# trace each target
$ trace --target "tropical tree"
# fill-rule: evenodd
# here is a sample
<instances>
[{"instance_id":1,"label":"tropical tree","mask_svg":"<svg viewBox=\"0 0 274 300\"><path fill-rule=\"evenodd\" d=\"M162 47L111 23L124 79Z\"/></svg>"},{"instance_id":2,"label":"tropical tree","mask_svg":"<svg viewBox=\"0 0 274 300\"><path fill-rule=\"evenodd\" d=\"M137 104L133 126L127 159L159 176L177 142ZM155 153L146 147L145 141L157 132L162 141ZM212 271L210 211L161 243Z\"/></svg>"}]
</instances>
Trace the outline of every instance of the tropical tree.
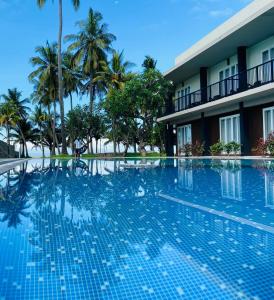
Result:
<instances>
[{"instance_id":1,"label":"tropical tree","mask_svg":"<svg viewBox=\"0 0 274 300\"><path fill-rule=\"evenodd\" d=\"M48 124L49 117L45 111L43 110L41 105L36 105L32 114L31 119L34 125L37 126L38 130L39 138L39 142L34 144L42 148L42 154L43 158L45 156L44 145L45 131L46 133L45 127L47 127L47 122Z\"/></svg>"},{"instance_id":2,"label":"tropical tree","mask_svg":"<svg viewBox=\"0 0 274 300\"><path fill-rule=\"evenodd\" d=\"M118 153L117 152L117 143L122 142L125 147L125 152L127 152L129 145L134 143L134 139L133 137L136 132L134 129L136 129L135 117L136 115L135 109L135 105L132 97L127 97L125 93L124 89L119 89L111 88L108 93L105 100L102 104L106 115L106 123L108 135L108 139L113 142L114 148L114 154Z\"/></svg>"},{"instance_id":3,"label":"tropical tree","mask_svg":"<svg viewBox=\"0 0 274 300\"><path fill-rule=\"evenodd\" d=\"M126 84L124 91L126 98L131 98L135 104L136 112L136 117L138 120L138 127L137 134L139 146L139 150L142 155L146 153L145 147L151 143L152 137L154 128L160 108L162 107L166 98L171 87L170 82L166 80L163 76L160 71L151 68L136 76Z\"/></svg>"},{"instance_id":4,"label":"tropical tree","mask_svg":"<svg viewBox=\"0 0 274 300\"><path fill-rule=\"evenodd\" d=\"M29 157L27 142L35 143L39 137L38 133L39 134L38 130L34 128L32 123L28 120L24 118L23 119L19 119L17 123L17 126L14 127L11 134L11 139L12 137L14 141L20 145L20 149L21 153L20 152L20 157Z\"/></svg>"},{"instance_id":5,"label":"tropical tree","mask_svg":"<svg viewBox=\"0 0 274 300\"><path fill-rule=\"evenodd\" d=\"M38 46L35 51L37 54L37 56L31 58L31 63L36 69L29 76L29 80L34 83L35 90L32 96L34 102L41 104L47 107L49 116L51 115L50 108L53 103L53 120L51 121L52 129L53 140L52 155L55 155L55 149L57 146L59 151L58 143L56 135L56 123L57 115L56 104L58 97L58 78L57 55L57 44L55 43L50 44L47 42L45 47L43 46Z\"/></svg>"},{"instance_id":6,"label":"tropical tree","mask_svg":"<svg viewBox=\"0 0 274 300\"><path fill-rule=\"evenodd\" d=\"M82 107L78 105L77 106L68 112L66 119L66 125L68 137L71 144L71 148L73 153L74 151L74 141L75 141L77 137L83 139L87 138L88 134L88 125L86 122L86 110Z\"/></svg>"},{"instance_id":7,"label":"tropical tree","mask_svg":"<svg viewBox=\"0 0 274 300\"><path fill-rule=\"evenodd\" d=\"M129 69L133 67L135 65L134 64L128 61L124 60L124 54L122 50L122 52L114 51L110 62L103 62L102 65L102 71L99 72L94 80L96 82L103 82L106 87L109 88L119 89L123 89L126 81L130 80L133 76L133 74L129 72Z\"/></svg>"},{"instance_id":8,"label":"tropical tree","mask_svg":"<svg viewBox=\"0 0 274 300\"><path fill-rule=\"evenodd\" d=\"M21 118L26 118L28 113L30 110L29 106L28 108L29 101L30 100L26 98L22 99L22 92L20 91L16 88L12 89L8 89L8 90L7 94L3 94L2 97L3 98L5 102L12 102L17 108L19 114Z\"/></svg>"},{"instance_id":9,"label":"tropical tree","mask_svg":"<svg viewBox=\"0 0 274 300\"><path fill-rule=\"evenodd\" d=\"M20 119L18 108L13 102L9 101L5 102L0 105L0 124L1 126L5 126L6 130L8 147L8 158L10 155L10 135L12 127L15 127L17 123Z\"/></svg>"},{"instance_id":10,"label":"tropical tree","mask_svg":"<svg viewBox=\"0 0 274 300\"><path fill-rule=\"evenodd\" d=\"M82 74L81 74L79 66L75 66L73 56L70 52L66 51L63 55L63 76L64 92L64 96L65 98L69 97L70 99L70 110L74 109L73 108L72 94L75 93L78 95L79 91L83 88L82 81Z\"/></svg>"},{"instance_id":11,"label":"tropical tree","mask_svg":"<svg viewBox=\"0 0 274 300\"><path fill-rule=\"evenodd\" d=\"M146 54L145 59L143 63L142 66L146 72L147 71L150 69L156 69L157 61L155 59L148 55L147 56Z\"/></svg>"},{"instance_id":12,"label":"tropical tree","mask_svg":"<svg viewBox=\"0 0 274 300\"><path fill-rule=\"evenodd\" d=\"M114 35L108 32L108 25L102 22L103 20L102 14L96 11L93 11L90 7L88 14L88 19L78 22L77 25L79 27L79 31L77 34L73 34L66 36L66 40L70 42L68 49L74 53L74 58L76 65L80 66L84 77L88 83L88 87L87 92L90 98L90 110L93 114L95 95L96 97L96 86L94 79L101 67L102 62L107 61L107 54L112 51L111 44L116 38Z\"/></svg>"},{"instance_id":13,"label":"tropical tree","mask_svg":"<svg viewBox=\"0 0 274 300\"><path fill-rule=\"evenodd\" d=\"M20 146L23 145L23 150L26 149L26 154L24 150L22 153L22 157L27 156L28 156L27 151L27 137L26 135L30 133L26 131L26 126L25 126L27 122L28 113L31 109L26 105L29 103L29 99L25 98L26 99L22 99L22 92L21 92L16 88L12 89L8 89L8 90L7 94L3 94L2 97L4 101L4 102L9 103L8 102L13 104L14 105L19 116L15 126L12 126L13 131L12 136L10 134L10 137L15 137L18 142L19 142Z\"/></svg>"},{"instance_id":14,"label":"tropical tree","mask_svg":"<svg viewBox=\"0 0 274 300\"><path fill-rule=\"evenodd\" d=\"M63 2L62 0L58 0L59 14L59 22L58 43L58 90L60 107L61 121L61 126L62 148L62 154L67 154L66 138L65 131L65 115L64 111L63 90L63 86L62 65L62 42L63 20ZM78 9L80 4L80 0L72 0L72 3L75 9ZM37 0L37 3L39 7L43 7L46 1L47 0Z\"/></svg>"}]
</instances>

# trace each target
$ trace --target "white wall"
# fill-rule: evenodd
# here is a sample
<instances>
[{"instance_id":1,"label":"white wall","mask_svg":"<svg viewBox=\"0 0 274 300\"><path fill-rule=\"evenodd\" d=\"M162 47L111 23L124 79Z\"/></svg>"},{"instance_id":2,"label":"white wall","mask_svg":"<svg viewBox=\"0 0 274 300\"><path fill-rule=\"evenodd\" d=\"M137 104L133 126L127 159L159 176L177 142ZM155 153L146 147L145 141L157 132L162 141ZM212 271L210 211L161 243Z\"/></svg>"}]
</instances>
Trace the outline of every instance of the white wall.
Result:
<instances>
[{"instance_id":1,"label":"white wall","mask_svg":"<svg viewBox=\"0 0 274 300\"><path fill-rule=\"evenodd\" d=\"M247 49L247 69L252 68L258 65L262 64L262 52L264 52L264 51L274 47L274 36L271 36L271 37Z\"/></svg>"},{"instance_id":2,"label":"white wall","mask_svg":"<svg viewBox=\"0 0 274 300\"><path fill-rule=\"evenodd\" d=\"M274 36L271 37L247 49L247 69L251 68L262 63L262 52L271 48L274 48ZM232 66L237 65L237 54L235 53L234 55L228 58L209 68L208 69L208 85L213 84L219 81L219 72L224 71L229 67L231 68ZM197 74L184 82L184 88L190 87L190 93L194 92L200 89L200 76L201 75ZM180 84L176 87L175 98L177 98L177 92L182 89L182 84ZM227 63L227 59L229 59L229 66Z\"/></svg>"},{"instance_id":3,"label":"white wall","mask_svg":"<svg viewBox=\"0 0 274 300\"><path fill-rule=\"evenodd\" d=\"M186 89L184 88L190 87L190 93L195 92L195 91L200 90L200 74L196 74L196 75L192 77L185 81L184 82L184 86L182 86L182 84L177 85L175 91L175 100L177 97L177 93L182 89Z\"/></svg>"},{"instance_id":4,"label":"white wall","mask_svg":"<svg viewBox=\"0 0 274 300\"><path fill-rule=\"evenodd\" d=\"M236 54L228 58L213 66L208 69L208 85L213 84L219 81L219 72L222 71L223 71L228 68L237 64L237 56ZM227 59L229 59L230 62L228 66L227 62Z\"/></svg>"}]
</instances>

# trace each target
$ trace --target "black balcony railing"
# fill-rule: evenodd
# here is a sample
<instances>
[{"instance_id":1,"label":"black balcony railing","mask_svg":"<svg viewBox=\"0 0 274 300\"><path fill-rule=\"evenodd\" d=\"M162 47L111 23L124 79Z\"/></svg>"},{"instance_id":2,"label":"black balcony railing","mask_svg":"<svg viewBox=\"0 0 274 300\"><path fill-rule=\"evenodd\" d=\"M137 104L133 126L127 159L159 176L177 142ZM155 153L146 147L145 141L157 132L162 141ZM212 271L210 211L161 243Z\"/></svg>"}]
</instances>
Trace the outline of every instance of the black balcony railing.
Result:
<instances>
[{"instance_id":1,"label":"black balcony railing","mask_svg":"<svg viewBox=\"0 0 274 300\"><path fill-rule=\"evenodd\" d=\"M210 85L206 89L202 89L194 92L182 97L176 99L168 109L162 109L163 115L167 115L184 110L197 106L229 96L254 88L270 83L274 81L274 59L265 63L261 64L223 80Z\"/></svg>"}]
</instances>

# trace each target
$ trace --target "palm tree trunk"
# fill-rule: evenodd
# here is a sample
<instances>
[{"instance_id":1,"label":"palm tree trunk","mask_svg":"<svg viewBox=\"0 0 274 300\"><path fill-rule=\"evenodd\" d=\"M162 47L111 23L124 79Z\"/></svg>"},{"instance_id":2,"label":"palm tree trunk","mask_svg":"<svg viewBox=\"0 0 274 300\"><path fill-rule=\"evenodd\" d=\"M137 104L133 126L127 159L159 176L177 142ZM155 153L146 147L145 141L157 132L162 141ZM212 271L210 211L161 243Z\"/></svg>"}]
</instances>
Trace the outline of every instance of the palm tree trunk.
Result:
<instances>
[{"instance_id":1,"label":"palm tree trunk","mask_svg":"<svg viewBox=\"0 0 274 300\"><path fill-rule=\"evenodd\" d=\"M22 147L21 156L23 159L25 156L25 147L24 143L22 143Z\"/></svg>"},{"instance_id":2,"label":"palm tree trunk","mask_svg":"<svg viewBox=\"0 0 274 300\"><path fill-rule=\"evenodd\" d=\"M51 118L52 134L52 139L53 143L52 144L51 155L55 156L56 154L55 150L56 146L55 141L56 134L55 133L55 108L54 110L53 121L51 117L50 120ZM50 110L48 106L48 111L50 117ZM55 100L54 101L54 107L56 107Z\"/></svg>"},{"instance_id":3,"label":"palm tree trunk","mask_svg":"<svg viewBox=\"0 0 274 300\"><path fill-rule=\"evenodd\" d=\"M26 156L28 159L29 155L26 141L24 142L25 144Z\"/></svg>"},{"instance_id":4,"label":"palm tree trunk","mask_svg":"<svg viewBox=\"0 0 274 300\"><path fill-rule=\"evenodd\" d=\"M95 91L95 87L92 81L92 76L90 76L89 92L90 94L90 111L92 115L94 110L94 105Z\"/></svg>"},{"instance_id":5,"label":"palm tree trunk","mask_svg":"<svg viewBox=\"0 0 274 300\"><path fill-rule=\"evenodd\" d=\"M8 159L10 156L10 129L8 124L7 126L7 130L6 128L7 132L7 137L8 151L7 150Z\"/></svg>"},{"instance_id":6,"label":"palm tree trunk","mask_svg":"<svg viewBox=\"0 0 274 300\"><path fill-rule=\"evenodd\" d=\"M65 124L64 111L63 90L62 68L62 37L63 25L62 4L62 0L59 0L59 23L58 44L58 82L59 102L60 106L61 124L61 129L62 149L62 154L68 154L67 149L66 139L65 132Z\"/></svg>"},{"instance_id":7,"label":"palm tree trunk","mask_svg":"<svg viewBox=\"0 0 274 300\"><path fill-rule=\"evenodd\" d=\"M93 147L93 139L90 135L90 140L89 144L90 150L90 154L93 155L94 154Z\"/></svg>"},{"instance_id":8,"label":"palm tree trunk","mask_svg":"<svg viewBox=\"0 0 274 300\"><path fill-rule=\"evenodd\" d=\"M71 110L73 110L73 102L72 95L73 94L69 93L70 97L70 102Z\"/></svg>"},{"instance_id":9,"label":"palm tree trunk","mask_svg":"<svg viewBox=\"0 0 274 300\"><path fill-rule=\"evenodd\" d=\"M24 157L28 157L28 153L27 144L25 137L20 127L18 126L21 137L22 137L24 148L26 151L26 156L25 153L23 153Z\"/></svg>"},{"instance_id":10,"label":"palm tree trunk","mask_svg":"<svg viewBox=\"0 0 274 300\"><path fill-rule=\"evenodd\" d=\"M96 139L96 155L98 152L98 139Z\"/></svg>"}]
</instances>

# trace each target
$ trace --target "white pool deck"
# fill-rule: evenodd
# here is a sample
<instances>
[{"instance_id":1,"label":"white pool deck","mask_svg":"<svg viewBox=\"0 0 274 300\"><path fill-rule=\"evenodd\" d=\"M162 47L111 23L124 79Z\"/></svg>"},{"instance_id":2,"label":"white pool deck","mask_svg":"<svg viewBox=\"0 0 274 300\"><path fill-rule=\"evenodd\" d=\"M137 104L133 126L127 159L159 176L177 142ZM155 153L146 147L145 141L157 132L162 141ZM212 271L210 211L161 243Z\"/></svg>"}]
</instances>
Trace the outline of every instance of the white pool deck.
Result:
<instances>
[{"instance_id":1,"label":"white pool deck","mask_svg":"<svg viewBox=\"0 0 274 300\"><path fill-rule=\"evenodd\" d=\"M25 162L30 159L26 159L10 158L0 158L0 174L5 172L15 167L16 166Z\"/></svg>"}]
</instances>

